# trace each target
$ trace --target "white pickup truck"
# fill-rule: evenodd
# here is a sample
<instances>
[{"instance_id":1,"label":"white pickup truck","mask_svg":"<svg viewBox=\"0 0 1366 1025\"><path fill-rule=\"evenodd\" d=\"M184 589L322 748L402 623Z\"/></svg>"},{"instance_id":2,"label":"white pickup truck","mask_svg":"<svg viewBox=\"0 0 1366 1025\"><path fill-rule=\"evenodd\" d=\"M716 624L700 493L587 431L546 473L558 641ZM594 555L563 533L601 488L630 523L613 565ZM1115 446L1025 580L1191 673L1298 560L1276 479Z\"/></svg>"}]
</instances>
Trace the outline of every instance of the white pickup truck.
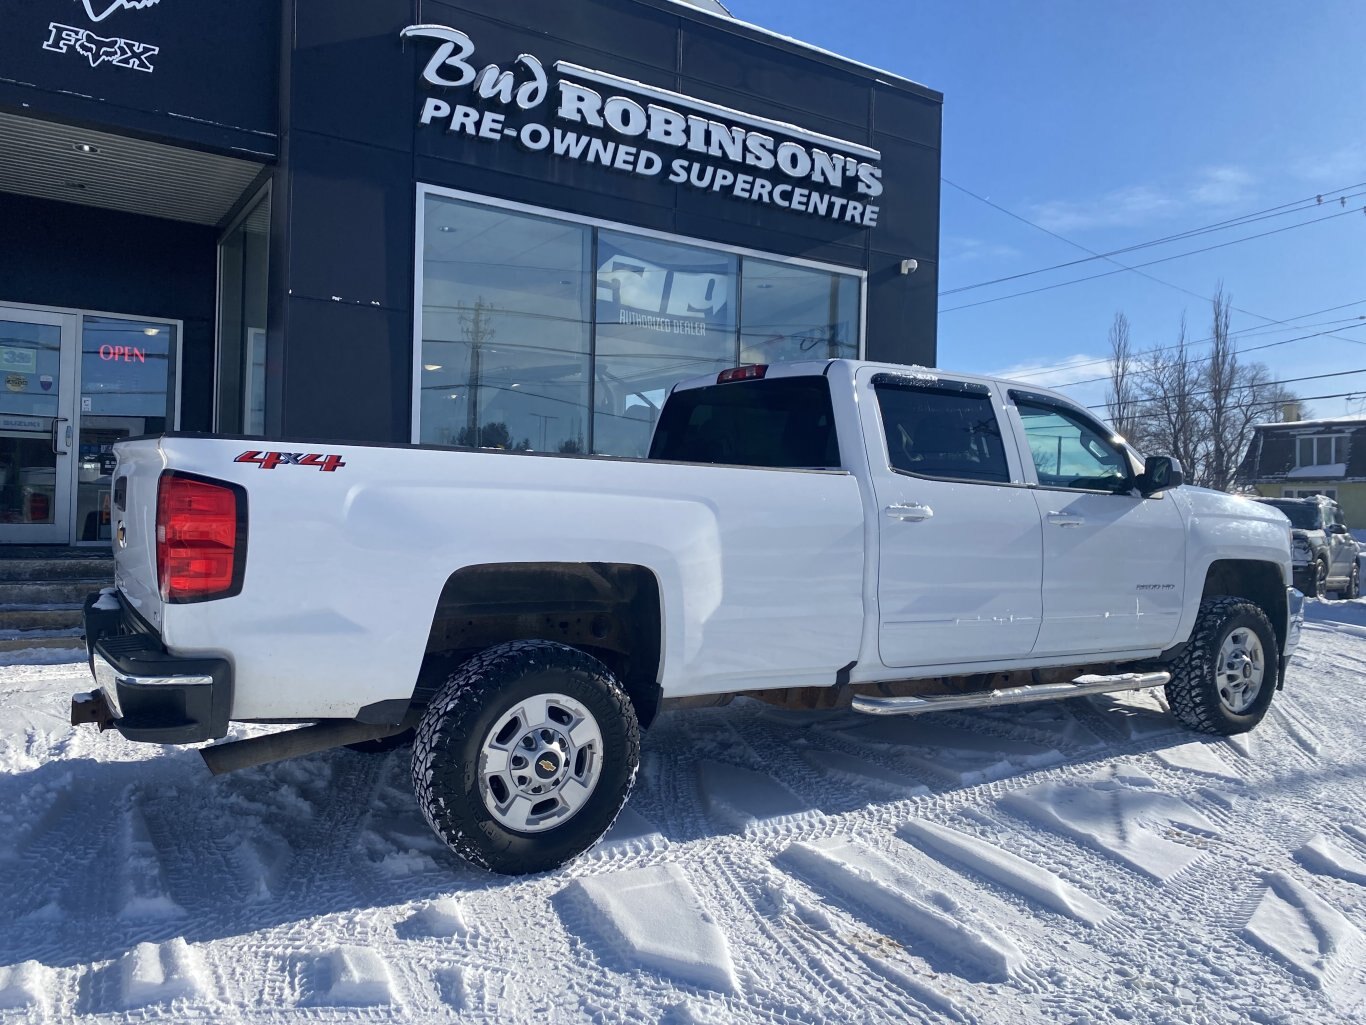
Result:
<instances>
[{"instance_id":1,"label":"white pickup truck","mask_svg":"<svg viewBox=\"0 0 1366 1025\"><path fill-rule=\"evenodd\" d=\"M841 361L742 367L675 386L661 411L648 459L167 435L119 443L112 491L117 586L87 600L86 631L96 691L73 698L72 722L93 722L138 742L191 743L224 738L232 721L296 726L203 749L215 773L342 744L381 746L415 727L411 776L430 826L458 855L500 873L552 868L597 842L625 803L637 769L641 731L663 707L722 703L739 694L788 706L893 715L1163 686L1174 714L1194 729L1226 735L1252 729L1265 714L1299 636L1303 598L1291 585L1290 530L1282 513L1244 499L1182 485L1180 466L1164 456L1142 460L1107 427L1064 397L1003 381L917 368Z\"/></svg>"}]
</instances>

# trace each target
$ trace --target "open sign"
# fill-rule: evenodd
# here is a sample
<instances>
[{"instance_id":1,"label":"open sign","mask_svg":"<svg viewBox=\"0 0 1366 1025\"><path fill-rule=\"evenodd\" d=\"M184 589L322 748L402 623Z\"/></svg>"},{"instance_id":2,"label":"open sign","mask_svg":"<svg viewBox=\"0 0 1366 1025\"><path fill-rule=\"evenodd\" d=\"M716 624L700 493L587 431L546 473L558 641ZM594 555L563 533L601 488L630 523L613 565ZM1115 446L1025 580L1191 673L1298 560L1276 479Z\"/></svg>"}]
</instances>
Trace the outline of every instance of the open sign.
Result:
<instances>
[{"instance_id":1,"label":"open sign","mask_svg":"<svg viewBox=\"0 0 1366 1025\"><path fill-rule=\"evenodd\" d=\"M102 360L107 361L137 362L146 363L146 357L145 350L132 346L102 344L99 349L99 355Z\"/></svg>"}]
</instances>

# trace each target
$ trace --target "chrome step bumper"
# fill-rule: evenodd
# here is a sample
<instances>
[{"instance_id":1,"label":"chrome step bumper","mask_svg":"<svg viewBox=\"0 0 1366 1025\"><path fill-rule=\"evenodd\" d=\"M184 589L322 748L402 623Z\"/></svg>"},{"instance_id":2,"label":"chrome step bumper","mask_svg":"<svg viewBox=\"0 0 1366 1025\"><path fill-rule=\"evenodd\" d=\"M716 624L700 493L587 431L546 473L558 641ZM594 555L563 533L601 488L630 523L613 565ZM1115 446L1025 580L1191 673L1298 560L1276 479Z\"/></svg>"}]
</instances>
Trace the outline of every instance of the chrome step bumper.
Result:
<instances>
[{"instance_id":1,"label":"chrome step bumper","mask_svg":"<svg viewBox=\"0 0 1366 1025\"><path fill-rule=\"evenodd\" d=\"M927 712L998 706L1039 701L1058 700L1094 694L1146 689L1165 685L1170 679L1170 673L1162 671L1103 676L1084 676L1070 682L1030 685L975 693L895 697L854 696L852 707L857 712L879 716L923 714Z\"/></svg>"}]
</instances>

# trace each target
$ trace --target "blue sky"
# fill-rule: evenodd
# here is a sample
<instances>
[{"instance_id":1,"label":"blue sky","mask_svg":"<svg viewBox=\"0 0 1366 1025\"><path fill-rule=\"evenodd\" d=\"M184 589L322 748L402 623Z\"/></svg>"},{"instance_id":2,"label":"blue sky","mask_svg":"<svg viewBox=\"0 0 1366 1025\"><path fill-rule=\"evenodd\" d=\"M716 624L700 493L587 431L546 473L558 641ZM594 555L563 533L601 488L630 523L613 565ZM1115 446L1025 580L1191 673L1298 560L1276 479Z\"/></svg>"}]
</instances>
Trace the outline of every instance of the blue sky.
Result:
<instances>
[{"instance_id":1,"label":"blue sky","mask_svg":"<svg viewBox=\"0 0 1366 1025\"><path fill-rule=\"evenodd\" d=\"M1171 344L1185 311L1190 340L1209 336L1209 297L1221 280L1235 308L1231 323L1244 349L1326 330L1342 335L1295 341L1247 354L1285 378L1366 368L1366 318L1366 297L1366 167L1366 5L1357 0L1302 3L1153 1L1142 4L1046 0L1040 2L736 0L727 4L737 17L908 77L944 93L943 177L1092 250L1106 252L1325 194L1326 203L1116 258L1140 263L1344 212L1337 199L1347 185L1347 215L1145 268L1166 285L1129 272L955 311L949 308L1116 268L1102 260L940 298L939 363L944 367L993 372L1097 360L1108 351L1106 336L1116 310L1125 311L1139 347ZM944 185L941 232L941 292L1084 257L1085 253ZM1303 397L1358 390L1358 398L1309 402L1320 417L1366 410L1366 373L1288 385ZM1098 375L1104 365L1061 369L1031 379L1054 386ZM1090 404L1103 401L1103 384L1067 389Z\"/></svg>"}]
</instances>

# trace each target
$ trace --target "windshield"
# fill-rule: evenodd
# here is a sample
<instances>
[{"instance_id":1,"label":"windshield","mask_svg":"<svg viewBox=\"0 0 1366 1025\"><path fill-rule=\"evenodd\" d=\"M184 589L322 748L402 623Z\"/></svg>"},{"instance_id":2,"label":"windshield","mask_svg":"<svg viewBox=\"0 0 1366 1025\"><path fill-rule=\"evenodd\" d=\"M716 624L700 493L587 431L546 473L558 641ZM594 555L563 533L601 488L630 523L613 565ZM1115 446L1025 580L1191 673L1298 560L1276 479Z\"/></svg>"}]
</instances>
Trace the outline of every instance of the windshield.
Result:
<instances>
[{"instance_id":1,"label":"windshield","mask_svg":"<svg viewBox=\"0 0 1366 1025\"><path fill-rule=\"evenodd\" d=\"M1316 504L1287 501L1274 501L1265 503L1275 507L1286 515L1290 520L1293 528L1307 530L1317 530L1322 528L1320 507Z\"/></svg>"}]
</instances>

